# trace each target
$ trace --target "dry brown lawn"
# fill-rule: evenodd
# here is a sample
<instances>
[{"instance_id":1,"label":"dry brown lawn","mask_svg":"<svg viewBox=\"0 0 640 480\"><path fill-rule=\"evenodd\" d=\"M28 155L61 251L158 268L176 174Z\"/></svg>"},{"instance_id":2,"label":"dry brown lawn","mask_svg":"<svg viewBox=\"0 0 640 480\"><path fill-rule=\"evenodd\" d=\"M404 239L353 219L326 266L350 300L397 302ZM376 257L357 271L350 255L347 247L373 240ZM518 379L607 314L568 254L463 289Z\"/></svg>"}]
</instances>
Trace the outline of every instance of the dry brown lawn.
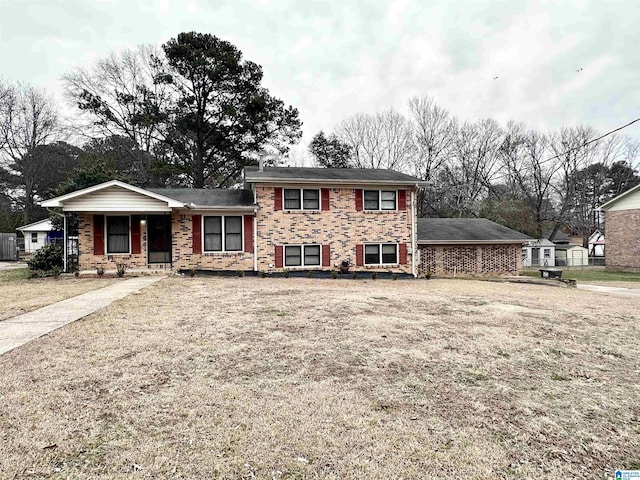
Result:
<instances>
[{"instance_id":1,"label":"dry brown lawn","mask_svg":"<svg viewBox=\"0 0 640 480\"><path fill-rule=\"evenodd\" d=\"M109 285L118 280L111 278L93 279L68 277L33 279L19 278L26 276L19 272L3 272L4 275L0 276L0 321L40 308L47 305Z\"/></svg>"},{"instance_id":2,"label":"dry brown lawn","mask_svg":"<svg viewBox=\"0 0 640 480\"><path fill-rule=\"evenodd\" d=\"M640 460L640 372L638 356L640 316L638 298L594 294L574 289L459 280L377 281L235 278L169 278L102 311L0 357L0 478L418 478L612 478L615 467L638 468Z\"/></svg>"}]
</instances>

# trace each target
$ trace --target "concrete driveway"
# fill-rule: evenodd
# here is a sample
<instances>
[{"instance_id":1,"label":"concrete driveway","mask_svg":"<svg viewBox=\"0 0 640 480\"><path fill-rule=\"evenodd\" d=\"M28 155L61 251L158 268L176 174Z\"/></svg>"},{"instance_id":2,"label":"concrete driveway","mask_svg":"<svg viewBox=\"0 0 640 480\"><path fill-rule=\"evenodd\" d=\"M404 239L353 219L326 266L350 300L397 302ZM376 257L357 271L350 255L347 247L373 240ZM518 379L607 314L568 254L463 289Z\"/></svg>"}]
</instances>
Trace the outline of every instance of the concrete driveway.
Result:
<instances>
[{"instance_id":1,"label":"concrete driveway","mask_svg":"<svg viewBox=\"0 0 640 480\"><path fill-rule=\"evenodd\" d=\"M640 288L632 288L614 287L597 285L579 284L578 282L577 288L579 289L591 291L600 293L615 294L629 296L636 296L640 297Z\"/></svg>"},{"instance_id":2,"label":"concrete driveway","mask_svg":"<svg viewBox=\"0 0 640 480\"><path fill-rule=\"evenodd\" d=\"M24 262L1 261L0 261L0 271L7 270L18 269L23 268L27 268L27 264Z\"/></svg>"}]
</instances>

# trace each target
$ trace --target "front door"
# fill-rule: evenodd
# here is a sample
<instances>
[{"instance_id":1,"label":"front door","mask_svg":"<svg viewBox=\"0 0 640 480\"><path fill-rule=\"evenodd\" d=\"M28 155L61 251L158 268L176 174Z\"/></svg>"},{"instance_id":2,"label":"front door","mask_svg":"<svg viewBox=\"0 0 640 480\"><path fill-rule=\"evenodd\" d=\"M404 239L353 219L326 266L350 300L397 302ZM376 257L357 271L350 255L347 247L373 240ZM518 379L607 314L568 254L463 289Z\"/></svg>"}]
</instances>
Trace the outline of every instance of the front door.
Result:
<instances>
[{"instance_id":1,"label":"front door","mask_svg":"<svg viewBox=\"0 0 640 480\"><path fill-rule=\"evenodd\" d=\"M539 254L540 248L535 247L531 249L532 258L531 261L531 266L539 266Z\"/></svg>"},{"instance_id":2,"label":"front door","mask_svg":"<svg viewBox=\"0 0 640 480\"><path fill-rule=\"evenodd\" d=\"M172 247L171 234L171 214L165 215L147 215L147 222L148 263L171 263L171 251Z\"/></svg>"}]
</instances>

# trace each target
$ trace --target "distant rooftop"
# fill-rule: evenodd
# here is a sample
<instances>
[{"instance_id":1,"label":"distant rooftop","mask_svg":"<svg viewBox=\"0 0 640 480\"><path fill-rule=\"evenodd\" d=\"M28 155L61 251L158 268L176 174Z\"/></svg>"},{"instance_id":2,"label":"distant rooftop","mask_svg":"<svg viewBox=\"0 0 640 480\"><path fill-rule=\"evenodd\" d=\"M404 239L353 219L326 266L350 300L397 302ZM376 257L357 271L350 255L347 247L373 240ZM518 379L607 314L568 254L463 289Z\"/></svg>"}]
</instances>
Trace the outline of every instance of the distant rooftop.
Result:
<instances>
[{"instance_id":1,"label":"distant rooftop","mask_svg":"<svg viewBox=\"0 0 640 480\"><path fill-rule=\"evenodd\" d=\"M418 243L427 244L446 244L473 243L477 244L486 243L525 243L533 239L528 236L487 219L469 218L421 218L417 220Z\"/></svg>"},{"instance_id":2,"label":"distant rooftop","mask_svg":"<svg viewBox=\"0 0 640 480\"><path fill-rule=\"evenodd\" d=\"M193 204L197 207L221 207L225 208L242 207L250 207L254 205L254 198L253 194L250 190L238 189L205 189L183 188L174 188L170 189L164 188L149 188L148 191L182 202L188 205Z\"/></svg>"},{"instance_id":3,"label":"distant rooftop","mask_svg":"<svg viewBox=\"0 0 640 480\"><path fill-rule=\"evenodd\" d=\"M392 184L413 185L424 182L418 178L392 170L376 169L341 168L317 168L295 167L265 167L261 172L257 166L245 167L245 180L250 183L279 181L280 182L292 182L311 183L315 182L339 184L356 184L360 183L371 184Z\"/></svg>"}]
</instances>

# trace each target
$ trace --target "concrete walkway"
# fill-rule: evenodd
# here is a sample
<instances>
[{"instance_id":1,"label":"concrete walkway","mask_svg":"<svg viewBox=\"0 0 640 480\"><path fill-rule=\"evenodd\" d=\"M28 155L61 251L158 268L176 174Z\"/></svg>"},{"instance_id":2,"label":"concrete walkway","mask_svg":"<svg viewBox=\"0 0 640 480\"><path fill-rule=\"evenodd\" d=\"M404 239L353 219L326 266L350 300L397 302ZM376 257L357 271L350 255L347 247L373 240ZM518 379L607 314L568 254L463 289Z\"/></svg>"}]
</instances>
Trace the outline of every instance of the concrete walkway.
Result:
<instances>
[{"instance_id":1,"label":"concrete walkway","mask_svg":"<svg viewBox=\"0 0 640 480\"><path fill-rule=\"evenodd\" d=\"M595 285L582 284L578 283L577 288L579 289L591 291L601 293L606 293L623 295L630 296L636 296L640 297L640 288L631 288L615 287Z\"/></svg>"},{"instance_id":2,"label":"concrete walkway","mask_svg":"<svg viewBox=\"0 0 640 480\"><path fill-rule=\"evenodd\" d=\"M154 276L132 278L89 292L71 298L0 322L0 355L67 324L80 319L105 307L117 300L121 299L166 277Z\"/></svg>"},{"instance_id":3,"label":"concrete walkway","mask_svg":"<svg viewBox=\"0 0 640 480\"><path fill-rule=\"evenodd\" d=\"M24 262L18 262L0 261L0 271L6 270L10 270L23 268L27 268L28 265Z\"/></svg>"}]
</instances>

